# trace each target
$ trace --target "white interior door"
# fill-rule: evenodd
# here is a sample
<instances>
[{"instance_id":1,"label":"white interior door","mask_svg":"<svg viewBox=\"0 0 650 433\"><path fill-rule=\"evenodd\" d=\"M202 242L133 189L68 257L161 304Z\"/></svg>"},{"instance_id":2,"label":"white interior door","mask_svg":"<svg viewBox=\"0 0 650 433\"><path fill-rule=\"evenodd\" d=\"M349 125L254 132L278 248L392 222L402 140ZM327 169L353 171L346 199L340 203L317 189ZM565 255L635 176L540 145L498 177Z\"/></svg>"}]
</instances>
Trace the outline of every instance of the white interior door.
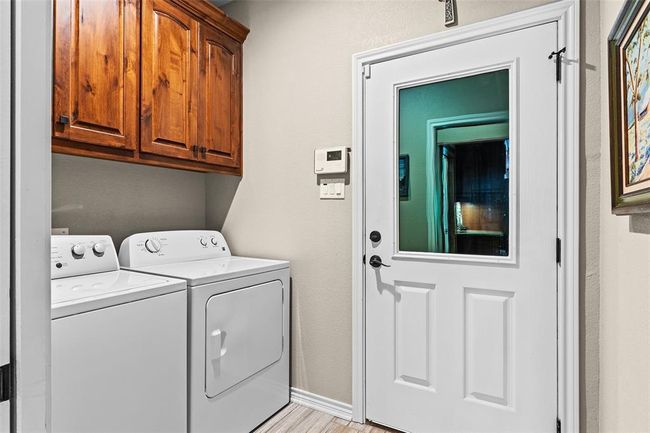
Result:
<instances>
[{"instance_id":1,"label":"white interior door","mask_svg":"<svg viewBox=\"0 0 650 433\"><path fill-rule=\"evenodd\" d=\"M557 260L557 85L554 60L548 55L557 49L557 24L553 22L504 34L437 49L372 65L365 87L365 122L366 332L366 415L369 420L402 430L416 432L555 432L557 412Z\"/></svg>"},{"instance_id":2,"label":"white interior door","mask_svg":"<svg viewBox=\"0 0 650 433\"><path fill-rule=\"evenodd\" d=\"M11 1L0 1L0 367L10 363L10 299L9 295L10 279L10 186L11 179L10 152L10 125L11 113L10 108L11 38L11 26L10 13ZM10 428L10 401L2 401L0 405L0 433L8 433Z\"/></svg>"}]
</instances>

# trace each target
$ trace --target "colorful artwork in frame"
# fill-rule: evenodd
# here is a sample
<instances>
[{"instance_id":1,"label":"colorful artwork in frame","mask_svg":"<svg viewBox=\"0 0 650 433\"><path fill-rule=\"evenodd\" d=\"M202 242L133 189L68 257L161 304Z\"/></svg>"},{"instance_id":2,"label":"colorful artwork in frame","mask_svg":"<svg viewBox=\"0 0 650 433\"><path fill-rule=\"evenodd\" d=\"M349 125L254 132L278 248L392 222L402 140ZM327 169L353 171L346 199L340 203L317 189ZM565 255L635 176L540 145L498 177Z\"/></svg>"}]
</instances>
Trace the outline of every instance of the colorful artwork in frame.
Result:
<instances>
[{"instance_id":1,"label":"colorful artwork in frame","mask_svg":"<svg viewBox=\"0 0 650 433\"><path fill-rule=\"evenodd\" d=\"M399 178L399 195L400 199L408 199L409 195L409 155L400 155L399 160L398 172Z\"/></svg>"},{"instance_id":2,"label":"colorful artwork in frame","mask_svg":"<svg viewBox=\"0 0 650 433\"><path fill-rule=\"evenodd\" d=\"M650 0L628 0L623 7L610 34L608 42L610 131L612 198L612 211L617 214L628 214L644 212L650 212L650 17L648 13L650 9Z\"/></svg>"}]
</instances>

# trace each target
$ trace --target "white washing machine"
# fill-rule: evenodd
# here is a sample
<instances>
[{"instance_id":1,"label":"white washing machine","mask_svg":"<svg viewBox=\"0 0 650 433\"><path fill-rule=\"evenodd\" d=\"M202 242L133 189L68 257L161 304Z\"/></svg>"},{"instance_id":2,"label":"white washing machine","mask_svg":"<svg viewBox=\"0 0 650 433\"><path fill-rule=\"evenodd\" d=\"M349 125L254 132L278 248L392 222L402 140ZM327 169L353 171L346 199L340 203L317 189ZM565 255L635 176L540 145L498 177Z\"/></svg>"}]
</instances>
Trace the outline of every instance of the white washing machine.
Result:
<instances>
[{"instance_id":1,"label":"white washing machine","mask_svg":"<svg viewBox=\"0 0 650 433\"><path fill-rule=\"evenodd\" d=\"M242 433L250 431L289 403L289 263L285 261L258 259L232 256L224 237L218 231L172 231L136 234L124 240L120 248L119 260L122 266L131 270L187 280L190 306L189 431L193 433Z\"/></svg>"},{"instance_id":2,"label":"white washing machine","mask_svg":"<svg viewBox=\"0 0 650 433\"><path fill-rule=\"evenodd\" d=\"M51 244L52 358L52 433L73 433L182 432L187 430L187 308L186 281L120 270L115 249L110 236L53 236Z\"/></svg>"}]
</instances>

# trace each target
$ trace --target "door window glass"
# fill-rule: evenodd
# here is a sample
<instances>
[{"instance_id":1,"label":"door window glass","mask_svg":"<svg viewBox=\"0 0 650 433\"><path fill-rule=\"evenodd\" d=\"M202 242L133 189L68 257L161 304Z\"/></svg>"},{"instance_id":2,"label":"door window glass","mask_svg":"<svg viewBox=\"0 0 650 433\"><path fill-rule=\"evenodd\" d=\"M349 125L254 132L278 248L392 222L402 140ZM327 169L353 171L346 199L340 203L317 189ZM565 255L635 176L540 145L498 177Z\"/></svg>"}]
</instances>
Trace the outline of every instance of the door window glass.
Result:
<instances>
[{"instance_id":1,"label":"door window glass","mask_svg":"<svg viewBox=\"0 0 650 433\"><path fill-rule=\"evenodd\" d=\"M399 89L398 178L399 250L403 252L417 252L493 256L508 256L510 247L509 195L510 186L509 87L509 70L501 70L472 76Z\"/></svg>"}]
</instances>

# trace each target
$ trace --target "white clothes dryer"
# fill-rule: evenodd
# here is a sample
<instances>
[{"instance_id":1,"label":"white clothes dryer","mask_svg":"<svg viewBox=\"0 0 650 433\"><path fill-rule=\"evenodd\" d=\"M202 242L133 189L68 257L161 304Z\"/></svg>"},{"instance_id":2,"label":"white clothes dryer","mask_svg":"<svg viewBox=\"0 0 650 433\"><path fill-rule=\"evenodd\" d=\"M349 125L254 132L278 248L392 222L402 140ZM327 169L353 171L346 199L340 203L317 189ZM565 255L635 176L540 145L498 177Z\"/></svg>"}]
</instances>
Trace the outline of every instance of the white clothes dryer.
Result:
<instances>
[{"instance_id":1,"label":"white clothes dryer","mask_svg":"<svg viewBox=\"0 0 650 433\"><path fill-rule=\"evenodd\" d=\"M110 236L53 236L51 241L52 393L52 433L127 433L182 432L187 430L187 308L186 284L184 280L119 270L117 255Z\"/></svg>"},{"instance_id":2,"label":"white clothes dryer","mask_svg":"<svg viewBox=\"0 0 650 433\"><path fill-rule=\"evenodd\" d=\"M189 431L193 433L211 432L240 433L249 432L289 403L290 392L289 383L289 263L285 261L260 259L232 256L224 237L218 231L172 231L136 234L125 239L120 248L119 261L124 268L146 273L183 279L188 283L190 312L189 325L190 356L189 367Z\"/></svg>"}]
</instances>

